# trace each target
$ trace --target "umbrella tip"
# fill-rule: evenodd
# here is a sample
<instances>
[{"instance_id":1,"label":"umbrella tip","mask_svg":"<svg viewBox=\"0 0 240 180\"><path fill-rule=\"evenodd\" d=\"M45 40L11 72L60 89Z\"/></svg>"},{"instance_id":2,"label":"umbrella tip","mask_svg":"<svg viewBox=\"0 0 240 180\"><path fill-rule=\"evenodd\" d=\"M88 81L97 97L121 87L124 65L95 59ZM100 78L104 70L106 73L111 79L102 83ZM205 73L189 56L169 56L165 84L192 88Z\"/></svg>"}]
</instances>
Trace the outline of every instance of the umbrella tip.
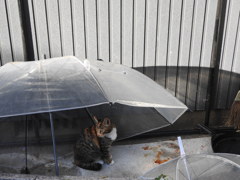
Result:
<instances>
[{"instance_id":1,"label":"umbrella tip","mask_svg":"<svg viewBox=\"0 0 240 180\"><path fill-rule=\"evenodd\" d=\"M185 156L185 153L183 145L182 140L180 136L177 137L180 150L180 154L181 156Z\"/></svg>"}]
</instances>

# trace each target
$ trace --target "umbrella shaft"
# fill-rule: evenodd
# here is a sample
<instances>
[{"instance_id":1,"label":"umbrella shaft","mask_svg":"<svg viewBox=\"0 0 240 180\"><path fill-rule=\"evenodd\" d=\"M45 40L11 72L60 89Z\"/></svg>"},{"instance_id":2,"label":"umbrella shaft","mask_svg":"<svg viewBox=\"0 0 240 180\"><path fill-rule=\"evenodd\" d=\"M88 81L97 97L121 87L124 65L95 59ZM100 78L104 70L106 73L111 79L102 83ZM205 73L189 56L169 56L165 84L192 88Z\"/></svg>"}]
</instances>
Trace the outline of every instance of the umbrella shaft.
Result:
<instances>
[{"instance_id":1,"label":"umbrella shaft","mask_svg":"<svg viewBox=\"0 0 240 180\"><path fill-rule=\"evenodd\" d=\"M28 122L27 117L26 115L25 124L25 167L27 170L28 164L26 163L28 163L27 159L28 149Z\"/></svg>"},{"instance_id":2,"label":"umbrella shaft","mask_svg":"<svg viewBox=\"0 0 240 180\"><path fill-rule=\"evenodd\" d=\"M59 172L58 161L56 153L56 149L55 138L54 128L53 123L52 113L49 113L51 128L52 141L53 145L53 149L55 164L55 171L57 176L59 176Z\"/></svg>"}]
</instances>

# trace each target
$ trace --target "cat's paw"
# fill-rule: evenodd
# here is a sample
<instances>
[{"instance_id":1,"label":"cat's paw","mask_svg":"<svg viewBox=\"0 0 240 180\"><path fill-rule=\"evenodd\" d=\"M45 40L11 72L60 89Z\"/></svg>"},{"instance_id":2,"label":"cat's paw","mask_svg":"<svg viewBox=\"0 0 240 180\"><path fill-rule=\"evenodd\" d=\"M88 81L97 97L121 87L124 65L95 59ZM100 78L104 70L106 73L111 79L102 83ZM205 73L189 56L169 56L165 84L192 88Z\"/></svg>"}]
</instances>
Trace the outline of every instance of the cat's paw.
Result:
<instances>
[{"instance_id":1,"label":"cat's paw","mask_svg":"<svg viewBox=\"0 0 240 180\"><path fill-rule=\"evenodd\" d=\"M103 160L99 160L95 162L98 163L102 165L104 164L104 161Z\"/></svg>"},{"instance_id":2,"label":"cat's paw","mask_svg":"<svg viewBox=\"0 0 240 180\"><path fill-rule=\"evenodd\" d=\"M109 165L114 161L110 158L107 159L104 159L104 162Z\"/></svg>"},{"instance_id":3,"label":"cat's paw","mask_svg":"<svg viewBox=\"0 0 240 180\"><path fill-rule=\"evenodd\" d=\"M109 165L113 165L115 162L114 163L113 159Z\"/></svg>"}]
</instances>

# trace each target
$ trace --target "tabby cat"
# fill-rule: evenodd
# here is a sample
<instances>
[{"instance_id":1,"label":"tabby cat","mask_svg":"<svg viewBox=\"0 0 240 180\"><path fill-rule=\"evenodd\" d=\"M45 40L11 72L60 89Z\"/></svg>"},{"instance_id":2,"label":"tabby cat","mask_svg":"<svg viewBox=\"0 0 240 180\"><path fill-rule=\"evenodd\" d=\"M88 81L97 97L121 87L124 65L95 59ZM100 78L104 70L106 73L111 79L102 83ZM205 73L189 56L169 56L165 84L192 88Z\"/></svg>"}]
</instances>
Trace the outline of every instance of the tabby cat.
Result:
<instances>
[{"instance_id":1,"label":"tabby cat","mask_svg":"<svg viewBox=\"0 0 240 180\"><path fill-rule=\"evenodd\" d=\"M117 137L117 133L116 126L112 123L111 122L109 118L104 118L104 120L103 121L99 121L95 116L94 119L95 123L96 124L91 127L87 128L85 128L83 133L80 136L80 138L76 143L74 147L74 164L84 169L93 170L97 171L101 169L103 163L109 164L113 164L112 156L109 151L111 146L113 142Z\"/></svg>"}]
</instances>

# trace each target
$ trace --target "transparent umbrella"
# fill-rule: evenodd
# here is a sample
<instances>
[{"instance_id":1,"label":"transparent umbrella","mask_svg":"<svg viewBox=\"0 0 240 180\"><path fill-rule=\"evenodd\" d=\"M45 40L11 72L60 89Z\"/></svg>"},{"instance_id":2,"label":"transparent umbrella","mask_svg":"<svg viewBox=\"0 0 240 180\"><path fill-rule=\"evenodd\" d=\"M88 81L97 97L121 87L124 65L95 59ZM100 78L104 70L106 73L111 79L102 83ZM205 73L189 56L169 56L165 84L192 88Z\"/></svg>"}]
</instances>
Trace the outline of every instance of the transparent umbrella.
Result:
<instances>
[{"instance_id":1,"label":"transparent umbrella","mask_svg":"<svg viewBox=\"0 0 240 180\"><path fill-rule=\"evenodd\" d=\"M0 68L0 118L5 117L21 115L34 114L46 112L54 112L102 105L103 111L107 110L112 112L111 115L115 117L111 120L118 126L118 138L122 139L155 129L167 126L175 122L188 108L163 88L152 80L144 75L128 67L122 65L97 61L80 60L74 57L63 57L44 60L28 62L20 62L8 63ZM109 107L109 104L114 104L115 109Z\"/></svg>"},{"instance_id":2,"label":"transparent umbrella","mask_svg":"<svg viewBox=\"0 0 240 180\"><path fill-rule=\"evenodd\" d=\"M240 169L240 157L239 155L220 153L213 153L211 154L203 154L187 155L183 155L168 162L160 165L153 169L143 175L140 179L145 180L203 180L214 180L239 179Z\"/></svg>"},{"instance_id":3,"label":"transparent umbrella","mask_svg":"<svg viewBox=\"0 0 240 180\"><path fill-rule=\"evenodd\" d=\"M20 115L33 114L45 112L52 112L73 109L88 107L110 103L118 103L131 106L144 107L151 107L156 109L168 122L173 123L187 110L186 106L174 97L163 88L152 80L144 75L132 69L122 65L97 61L82 61L74 57L64 57L38 61L26 62L15 62L6 64L0 68L0 107L0 117L6 117Z\"/></svg>"},{"instance_id":4,"label":"transparent umbrella","mask_svg":"<svg viewBox=\"0 0 240 180\"><path fill-rule=\"evenodd\" d=\"M122 65L97 61L80 60L74 57L63 57L44 60L28 62L20 62L8 63L0 68L0 118L13 116L33 114L49 112L54 150L55 151L54 131L52 117L52 112L82 108L86 108L99 105L108 104L117 104L138 107L142 110L143 109L142 113L153 113L156 117L146 122L146 118L141 118L136 121L128 121L128 126L135 127L136 123L145 125L137 130L127 133L122 133L124 137L131 136L168 125L175 122L187 109L185 105L179 101L159 85L144 75L132 69ZM127 124L114 121L119 129L123 129ZM55 152L55 160L57 160Z\"/></svg>"}]
</instances>

